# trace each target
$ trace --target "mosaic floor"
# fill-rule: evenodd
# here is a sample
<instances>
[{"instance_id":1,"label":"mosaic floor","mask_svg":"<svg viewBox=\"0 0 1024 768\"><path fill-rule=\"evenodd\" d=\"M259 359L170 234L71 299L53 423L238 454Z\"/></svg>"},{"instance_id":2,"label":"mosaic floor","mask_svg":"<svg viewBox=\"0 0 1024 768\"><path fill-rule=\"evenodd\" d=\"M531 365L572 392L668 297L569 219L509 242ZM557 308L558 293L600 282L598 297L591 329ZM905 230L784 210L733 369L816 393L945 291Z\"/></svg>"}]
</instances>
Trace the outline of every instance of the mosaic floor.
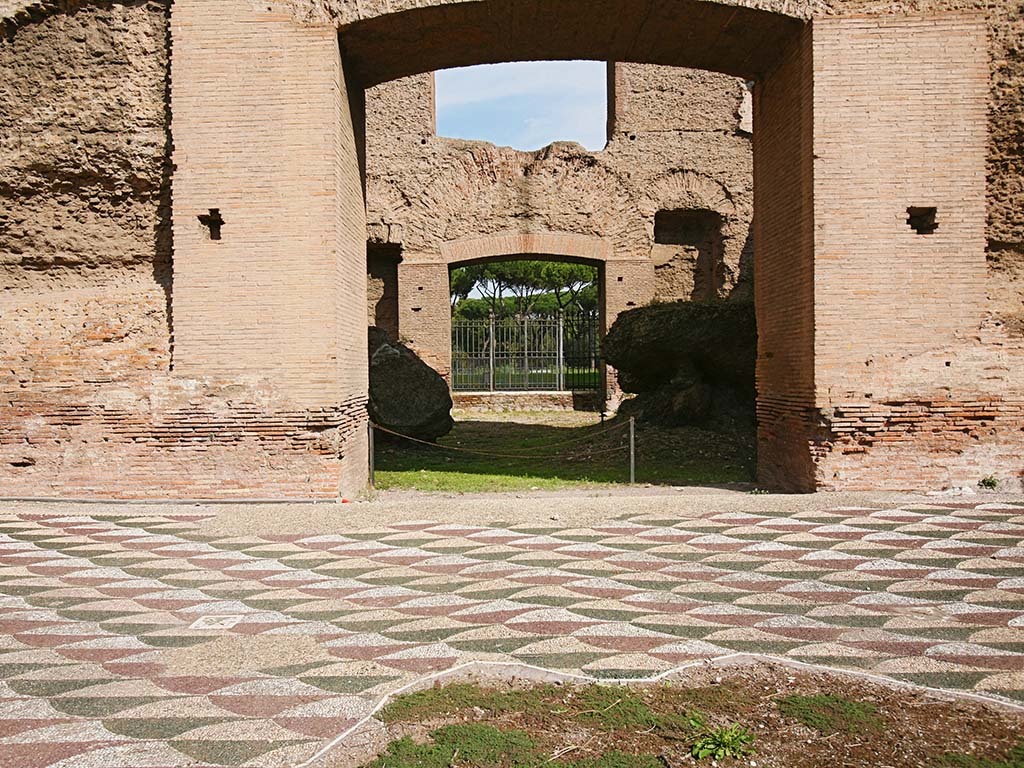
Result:
<instances>
[{"instance_id":1,"label":"mosaic floor","mask_svg":"<svg viewBox=\"0 0 1024 768\"><path fill-rule=\"evenodd\" d=\"M370 710L379 697L416 677L472 659L511 660L598 676L646 676L695 660L744 650L870 671L913 682L1024 699L1024 504L942 504L911 508L846 509L784 515L723 513L682 520L625 516L592 528L523 528L507 524L473 527L424 521L317 535L221 538L202 533L203 514L163 516L148 508L124 508L126 514L59 516L30 505L0 516L0 766L125 766L244 765L298 765Z\"/></svg>"}]
</instances>

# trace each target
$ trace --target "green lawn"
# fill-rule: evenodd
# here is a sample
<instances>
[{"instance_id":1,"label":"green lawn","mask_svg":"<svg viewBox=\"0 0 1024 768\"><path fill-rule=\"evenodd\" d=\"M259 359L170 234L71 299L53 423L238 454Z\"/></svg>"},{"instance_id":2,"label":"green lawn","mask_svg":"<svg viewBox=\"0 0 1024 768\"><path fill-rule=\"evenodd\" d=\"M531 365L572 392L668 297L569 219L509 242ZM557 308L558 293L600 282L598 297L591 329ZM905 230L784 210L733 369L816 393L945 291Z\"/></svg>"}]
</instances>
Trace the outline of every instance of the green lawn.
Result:
<instances>
[{"instance_id":1,"label":"green lawn","mask_svg":"<svg viewBox=\"0 0 1024 768\"><path fill-rule=\"evenodd\" d=\"M628 422L624 419L600 423L570 423L554 414L550 423L525 423L536 419L519 419L510 413L507 420L468 417L457 421L455 429L434 448L409 443L378 441L376 455L376 487L380 489L409 489L462 493L549 490L629 484ZM637 483L663 485L699 485L752 482L754 470L754 445L753 436L716 433L690 427L667 429L638 424L636 443ZM476 451L503 456L484 456L466 451Z\"/></svg>"}]
</instances>

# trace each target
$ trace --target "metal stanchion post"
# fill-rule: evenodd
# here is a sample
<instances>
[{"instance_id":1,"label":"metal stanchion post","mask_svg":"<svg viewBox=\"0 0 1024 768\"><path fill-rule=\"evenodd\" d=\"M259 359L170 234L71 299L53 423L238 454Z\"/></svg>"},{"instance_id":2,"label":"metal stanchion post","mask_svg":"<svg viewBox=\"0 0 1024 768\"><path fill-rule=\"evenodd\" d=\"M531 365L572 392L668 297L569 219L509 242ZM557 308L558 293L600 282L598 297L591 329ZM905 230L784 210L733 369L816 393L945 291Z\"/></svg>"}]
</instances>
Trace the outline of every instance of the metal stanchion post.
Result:
<instances>
[{"instance_id":1,"label":"metal stanchion post","mask_svg":"<svg viewBox=\"0 0 1024 768\"><path fill-rule=\"evenodd\" d=\"M369 486L371 490L375 489L375 438L374 427L371 421L368 425L368 445L369 467Z\"/></svg>"},{"instance_id":2,"label":"metal stanchion post","mask_svg":"<svg viewBox=\"0 0 1024 768\"><path fill-rule=\"evenodd\" d=\"M630 485L635 484L635 417L630 417L629 424L630 456Z\"/></svg>"}]
</instances>

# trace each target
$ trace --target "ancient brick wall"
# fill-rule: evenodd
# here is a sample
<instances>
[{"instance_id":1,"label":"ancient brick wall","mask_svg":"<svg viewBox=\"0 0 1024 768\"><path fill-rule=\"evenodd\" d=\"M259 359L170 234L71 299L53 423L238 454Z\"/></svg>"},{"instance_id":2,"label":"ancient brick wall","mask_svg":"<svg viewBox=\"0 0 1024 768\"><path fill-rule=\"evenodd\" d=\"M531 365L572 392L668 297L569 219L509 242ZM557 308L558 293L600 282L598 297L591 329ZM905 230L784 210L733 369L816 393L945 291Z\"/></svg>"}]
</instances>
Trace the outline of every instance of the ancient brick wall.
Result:
<instances>
[{"instance_id":1,"label":"ancient brick wall","mask_svg":"<svg viewBox=\"0 0 1024 768\"><path fill-rule=\"evenodd\" d=\"M818 487L869 488L879 473L892 471L892 485L973 485L991 473L1013 486L1024 476L1024 339L1007 333L986 297L985 243L988 54L985 27L972 17L941 16L906 19L867 18L821 19L814 22L815 286L815 378L821 433L814 446ZM935 209L934 222L914 227L907 208ZM878 290L879 285L899 287L891 294Z\"/></svg>"},{"instance_id":2,"label":"ancient brick wall","mask_svg":"<svg viewBox=\"0 0 1024 768\"><path fill-rule=\"evenodd\" d=\"M167 2L0 2L0 441L0 495L332 497L362 483L366 234L358 165L359 86L455 63L544 54L688 64L760 79L761 116L792 99L796 81L769 95L778 55L800 21L745 8L666 2L650 20L640 0L594 0L587 5L586 28L518 17L515 3L376 2L176 2L183 36L174 40L186 77L170 77ZM777 281L760 283L771 300L762 304L762 419L775 433L762 441L762 455L783 482L800 487L919 487L972 483L987 474L1019 482L1024 445L1020 271L1024 263L1020 136L1023 33L1019 4L956 0L903 5L888 3L796 4L778 1L786 16L819 17L851 12L981 10L987 23L988 120L971 98L956 105L969 147L955 162L985 159L985 186L945 189L974 208L971 235L944 244L938 277L915 248L875 236L900 220L869 218L863 253L896 284L843 274L843 258L811 263L814 291L795 302L786 291L807 291L803 191L785 234L786 208L775 201ZM536 154L455 145L432 135L432 99L408 110L421 161L407 169L423 198L380 176L382 212L435 206L436 221L378 217L368 234L382 243L425 243L422 253L440 254L443 243L502 233L508 210L524 202L506 187L529 175L536 192L561 190L595 208L535 210L539 230L606 238L632 269L651 264L656 244L653 226L660 206L728 198L723 221L749 214L750 190L693 169L730 158L729 142L747 142L740 117L716 155L656 132L643 122L645 90L617 84L612 142L603 154L563 145ZM852 64L830 55L863 46L866 59L892 31L878 27L838 37L796 68L814 74L814 140L828 138L822 110L842 109L845 87L866 105L908 98L937 71L947 90L921 93L940 100L957 88L964 33L923 47L935 66L911 79L913 41L896 44L890 66L826 89L827 79ZM945 150L956 140L935 123L948 109L923 100L905 114L890 113L880 137L894 143L906 128L918 184L929 184L951 168L918 151L932 134ZM873 187L868 202L829 192L830 173L845 173L825 152L814 175L813 249L831 251L850 215L887 192ZM176 157L174 241L170 228L169 84L193 101L174 115ZM667 174L639 181L632 175L660 145L680 160ZM868 144L863 165L902 171L897 144ZM860 342L856 311L879 306L890 324L864 319L879 344ZM222 240L213 244L199 218L215 207L223 217ZM471 225L447 206L480 199L485 216ZM878 300L899 295L904 282L919 296L905 314ZM723 235L722 251L744 258L743 227ZM780 158L766 158L772 184L794 184ZM343 72L332 25L358 25L342 34ZM946 282L951 311L929 290ZM864 143L851 133L843 163ZM313 125L297 126L300 113L322 115ZM988 277L983 286L981 248L987 245ZM447 4L444 14L407 9ZM987 229L978 235L981 205L987 209ZM984 55L967 68L983 77ZM683 18L690 44L679 48ZM295 25L294 16L328 25Z\"/></svg>"},{"instance_id":3,"label":"ancient brick wall","mask_svg":"<svg viewBox=\"0 0 1024 768\"><path fill-rule=\"evenodd\" d=\"M303 386L284 386L254 365L247 371L218 371L206 361L188 376L190 329L221 334L243 313L256 328L257 357L278 328L266 321L267 303L245 308L244 290L231 290L232 278L250 286L257 269L251 247L235 250L238 260L226 270L191 279L187 258L194 253L206 267L224 251L198 254L184 245L203 234L197 215L220 204L226 219L221 245L260 236L259 224L272 225L273 211L256 223L226 195L181 207L171 280L171 251L167 3L84 4L68 13L36 8L5 25L0 47L0 149L2 156L0 263L4 280L0 306L0 496L235 498L255 497L336 498L340 490L361 489L366 360L362 339L335 329L356 322L364 335L364 301L308 303L337 354L325 376L333 383L329 398L302 398ZM362 253L363 212L351 202L360 192L352 136L329 151L348 165L326 163L326 230L315 237L334 244L338 229L353 224L359 232L358 249L346 262L328 260L318 277L334 295L359 296L365 287ZM209 170L251 201L252 186L242 191L239 182L266 183L266 174L248 175L250 158L243 158L234 180L224 178L232 149L212 123L191 151L209 150ZM205 282L216 292L212 317L187 304ZM347 107L342 82L336 82L323 103L332 115ZM341 72L334 43L314 63ZM287 282L287 268L261 279L275 292ZM201 355L217 354L208 337L197 345ZM307 284L293 276L304 299ZM291 21L276 20L288 31Z\"/></svg>"},{"instance_id":4,"label":"ancient brick wall","mask_svg":"<svg viewBox=\"0 0 1024 768\"><path fill-rule=\"evenodd\" d=\"M749 94L742 80L721 74L659 66L619 63L610 67L608 144L596 153L572 143L559 143L532 153L435 135L434 84L432 72L372 87L367 94L368 236L374 249L385 243L398 250L398 335L444 375L450 369L450 309L447 277L449 266L486 258L528 256L588 259L603 266L603 321L608 328L620 311L657 300L750 296L750 227L752 199L750 126L743 113ZM687 239L660 244L655 220L666 211L705 213L710 223L700 236L718 245L702 250ZM370 290L381 291L389 280L371 269Z\"/></svg>"}]
</instances>

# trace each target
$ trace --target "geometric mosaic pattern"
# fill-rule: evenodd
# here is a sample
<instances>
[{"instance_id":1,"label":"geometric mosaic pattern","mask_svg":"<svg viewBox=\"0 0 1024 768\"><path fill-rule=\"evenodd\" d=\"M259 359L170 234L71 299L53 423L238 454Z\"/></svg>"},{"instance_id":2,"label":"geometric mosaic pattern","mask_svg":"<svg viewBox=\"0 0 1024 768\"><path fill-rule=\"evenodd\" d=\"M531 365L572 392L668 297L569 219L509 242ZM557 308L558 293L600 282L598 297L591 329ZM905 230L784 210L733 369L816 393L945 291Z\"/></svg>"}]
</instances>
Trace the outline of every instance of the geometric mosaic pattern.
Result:
<instances>
[{"instance_id":1,"label":"geometric mosaic pattern","mask_svg":"<svg viewBox=\"0 0 1024 768\"><path fill-rule=\"evenodd\" d=\"M903 508L849 508L791 514L714 512L680 520L625 515L591 528L453 525L424 520L357 530L340 521L331 535L214 537L201 532L205 513L162 515L125 507L125 513L64 516L28 505L0 515L0 764L22 768L61 767L225 765L287 766L302 762L367 712L381 695L421 675L475 659L513 661L606 677L646 677L690 661L744 650L878 673L903 680L1024 700L1024 504L940 503Z\"/></svg>"}]
</instances>

